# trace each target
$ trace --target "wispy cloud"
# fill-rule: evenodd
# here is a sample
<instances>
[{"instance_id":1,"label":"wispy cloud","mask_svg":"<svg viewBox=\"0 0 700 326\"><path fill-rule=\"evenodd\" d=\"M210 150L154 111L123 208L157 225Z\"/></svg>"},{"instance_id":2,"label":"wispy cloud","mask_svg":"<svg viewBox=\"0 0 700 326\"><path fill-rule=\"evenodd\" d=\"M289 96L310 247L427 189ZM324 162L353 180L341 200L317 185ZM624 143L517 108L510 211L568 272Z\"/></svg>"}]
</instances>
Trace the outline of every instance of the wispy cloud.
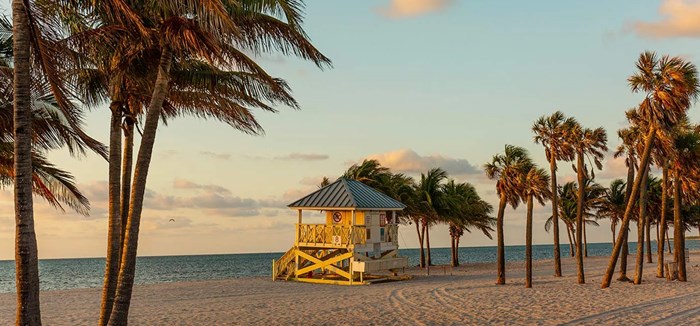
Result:
<instances>
[{"instance_id":1,"label":"wispy cloud","mask_svg":"<svg viewBox=\"0 0 700 326\"><path fill-rule=\"evenodd\" d=\"M453 0L391 0L387 6L378 7L377 11L383 16L396 19L414 17L444 10L455 3Z\"/></svg>"},{"instance_id":2,"label":"wispy cloud","mask_svg":"<svg viewBox=\"0 0 700 326\"><path fill-rule=\"evenodd\" d=\"M218 153L207 151L202 151L201 150L200 155L208 157L215 159L222 160L229 160L231 156L230 154L226 153Z\"/></svg>"},{"instance_id":3,"label":"wispy cloud","mask_svg":"<svg viewBox=\"0 0 700 326\"><path fill-rule=\"evenodd\" d=\"M289 160L310 161L315 161L326 160L330 157L329 156L324 154L304 153L292 153L287 155L274 157L274 159L279 160Z\"/></svg>"},{"instance_id":4,"label":"wispy cloud","mask_svg":"<svg viewBox=\"0 0 700 326\"><path fill-rule=\"evenodd\" d=\"M644 37L655 38L690 37L700 37L700 1L696 0L664 0L659 8L659 12L662 17L659 21L648 22L638 21L630 24L630 28L637 34Z\"/></svg>"},{"instance_id":5,"label":"wispy cloud","mask_svg":"<svg viewBox=\"0 0 700 326\"><path fill-rule=\"evenodd\" d=\"M173 182L173 188L178 189L196 189L203 190L207 192L222 194L230 194L230 192L227 188L217 185L209 184L211 185L206 185L198 184L188 180L182 179L175 179Z\"/></svg>"},{"instance_id":6,"label":"wispy cloud","mask_svg":"<svg viewBox=\"0 0 700 326\"><path fill-rule=\"evenodd\" d=\"M473 165L466 159L452 158L440 155L431 155L423 156L410 149L403 149L389 152L371 155L366 158L378 160L381 164L390 168L395 172L412 173L417 173L426 172L432 168L439 167L444 169L450 174L455 175L482 174L481 170L477 167Z\"/></svg>"}]
</instances>

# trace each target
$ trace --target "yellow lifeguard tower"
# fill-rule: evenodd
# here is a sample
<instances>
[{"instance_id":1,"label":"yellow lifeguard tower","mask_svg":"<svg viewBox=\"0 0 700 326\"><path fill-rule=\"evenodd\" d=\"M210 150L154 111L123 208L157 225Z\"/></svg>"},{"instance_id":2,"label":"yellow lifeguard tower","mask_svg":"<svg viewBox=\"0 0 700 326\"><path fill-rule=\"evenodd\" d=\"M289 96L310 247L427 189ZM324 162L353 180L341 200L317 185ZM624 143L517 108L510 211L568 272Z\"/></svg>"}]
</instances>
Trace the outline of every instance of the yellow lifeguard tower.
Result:
<instances>
[{"instance_id":1,"label":"yellow lifeguard tower","mask_svg":"<svg viewBox=\"0 0 700 326\"><path fill-rule=\"evenodd\" d=\"M287 206L299 212L294 246L278 260L273 262L273 280L280 279L306 282L349 285L358 284L367 284L380 279L386 279L381 273L396 275L396 271L408 266L408 258L398 256L398 212L404 209L405 205L358 181L347 179L338 180L292 203ZM325 211L326 224L302 224L302 210Z\"/></svg>"}]
</instances>

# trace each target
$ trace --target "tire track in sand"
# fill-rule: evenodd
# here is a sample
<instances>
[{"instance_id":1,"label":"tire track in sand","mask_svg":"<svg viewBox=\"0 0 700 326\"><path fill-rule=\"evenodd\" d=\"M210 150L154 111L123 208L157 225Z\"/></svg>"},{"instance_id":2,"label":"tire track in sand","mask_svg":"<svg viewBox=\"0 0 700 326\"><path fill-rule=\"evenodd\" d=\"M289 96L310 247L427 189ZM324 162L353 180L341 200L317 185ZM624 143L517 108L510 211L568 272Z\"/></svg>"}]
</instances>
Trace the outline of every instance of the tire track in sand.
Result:
<instances>
[{"instance_id":1,"label":"tire track in sand","mask_svg":"<svg viewBox=\"0 0 700 326\"><path fill-rule=\"evenodd\" d=\"M633 305L605 311L605 312L587 316L567 322L561 325L570 325L589 324L593 323L597 324L602 323L609 323L620 317L624 316L625 313L643 309L656 307L661 305L678 301L682 301L687 298L694 298L698 295L695 293L691 293L689 294L670 297L654 300Z\"/></svg>"}]
</instances>

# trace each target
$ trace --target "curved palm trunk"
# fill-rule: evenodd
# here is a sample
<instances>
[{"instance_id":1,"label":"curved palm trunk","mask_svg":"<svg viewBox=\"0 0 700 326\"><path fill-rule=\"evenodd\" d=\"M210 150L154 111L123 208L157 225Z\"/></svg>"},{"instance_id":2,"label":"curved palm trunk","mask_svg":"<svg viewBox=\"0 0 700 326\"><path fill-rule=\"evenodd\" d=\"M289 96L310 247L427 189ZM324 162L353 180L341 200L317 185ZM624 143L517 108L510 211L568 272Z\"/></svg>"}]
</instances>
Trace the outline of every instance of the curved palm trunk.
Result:
<instances>
[{"instance_id":1,"label":"curved palm trunk","mask_svg":"<svg viewBox=\"0 0 700 326\"><path fill-rule=\"evenodd\" d=\"M679 271L678 280L683 282L687 281L685 266L685 251L683 247L683 241L684 231L681 213L682 198L681 197L680 170L676 166L674 173L675 180L674 181L674 247L675 261L677 262Z\"/></svg>"},{"instance_id":2,"label":"curved palm trunk","mask_svg":"<svg viewBox=\"0 0 700 326\"><path fill-rule=\"evenodd\" d=\"M505 261L504 238L504 227L503 223L505 206L506 206L506 199L505 194L502 194L500 199L497 216L497 279L496 284L501 285L505 284L506 279L505 274Z\"/></svg>"},{"instance_id":3,"label":"curved palm trunk","mask_svg":"<svg viewBox=\"0 0 700 326\"><path fill-rule=\"evenodd\" d=\"M623 240L622 248L621 252L620 269L620 274L617 280L627 282L631 280L626 276L627 267L627 258L629 253L628 242L629 230L629 226L623 230L622 225L620 228L620 233ZM632 187L634 182L635 172L635 166L631 163L633 160L633 156L629 154L628 159L628 171L626 185L625 202L628 202L632 192ZM613 242L613 247L615 246L616 242Z\"/></svg>"},{"instance_id":4,"label":"curved palm trunk","mask_svg":"<svg viewBox=\"0 0 700 326\"><path fill-rule=\"evenodd\" d=\"M420 224L417 220L415 223L418 236L419 244L419 251L420 255L419 260L419 265L420 269L425 267L425 262L424 241L424 232L421 232L421 226L418 225Z\"/></svg>"},{"instance_id":5,"label":"curved palm trunk","mask_svg":"<svg viewBox=\"0 0 700 326\"><path fill-rule=\"evenodd\" d=\"M583 153L580 149L577 155L577 165L578 187L577 209L576 228L576 240L577 244L576 248L577 276L578 284L585 284L585 279L583 261L583 216L584 194L584 177L583 170L584 166L583 157Z\"/></svg>"},{"instance_id":6,"label":"curved palm trunk","mask_svg":"<svg viewBox=\"0 0 700 326\"><path fill-rule=\"evenodd\" d=\"M556 173L557 168L556 164L556 160L552 157L550 164L551 181L552 201L552 208L553 236L553 245L554 265L555 277L561 277L562 275L561 267L559 231L558 200L557 182ZM555 153L553 147L551 153Z\"/></svg>"},{"instance_id":7,"label":"curved palm trunk","mask_svg":"<svg viewBox=\"0 0 700 326\"><path fill-rule=\"evenodd\" d=\"M622 236L618 235L618 240L613 248L609 262L600 287L605 288L609 287L612 278L614 273L615 266L619 257L622 248L621 237ZM629 226L630 219L633 207L634 207L634 199L639 194L639 190L643 173L639 173L636 177L632 190L628 199L621 227L626 230ZM648 166L649 159L651 151L651 145L655 139L656 131L654 127L651 127L647 135L643 154L640 163L640 167L644 167Z\"/></svg>"},{"instance_id":8,"label":"curved palm trunk","mask_svg":"<svg viewBox=\"0 0 700 326\"><path fill-rule=\"evenodd\" d=\"M113 309L108 325L126 325L134 281L140 221L148 171L163 102L167 94L169 74L172 58L172 52L167 46L163 46L155 85L152 98L148 108L142 139L137 158L134 176L134 183L129 210L129 216L127 224L127 230L121 264L117 292Z\"/></svg>"},{"instance_id":9,"label":"curved palm trunk","mask_svg":"<svg viewBox=\"0 0 700 326\"><path fill-rule=\"evenodd\" d=\"M646 197L647 191L648 167L640 167L640 172L642 176L641 186L639 200L639 213L637 225L638 229L636 264L636 268L634 280L634 284L642 284L642 279L644 260L644 255L645 227L648 222L648 219L646 207L647 198Z\"/></svg>"},{"instance_id":10,"label":"curved palm trunk","mask_svg":"<svg viewBox=\"0 0 700 326\"><path fill-rule=\"evenodd\" d=\"M108 184L109 209L108 216L108 233L107 250L99 325L102 326L106 325L112 310L114 298L116 292L120 261L122 225L120 207L120 182L121 130L122 106L120 102L116 101L112 101L110 108L111 113L110 132Z\"/></svg>"},{"instance_id":11,"label":"curved palm trunk","mask_svg":"<svg viewBox=\"0 0 700 326\"><path fill-rule=\"evenodd\" d=\"M617 222L615 221L614 220L611 224L612 238L612 245L614 246L615 243L616 227Z\"/></svg>"},{"instance_id":12,"label":"curved palm trunk","mask_svg":"<svg viewBox=\"0 0 700 326\"><path fill-rule=\"evenodd\" d=\"M133 165L134 130L135 121L128 116L125 120L126 123L126 127L124 131L124 146L123 151L122 172L121 181L122 179L121 200L121 220L122 224L121 243L121 249L124 245L124 241L126 234L129 209L131 186L131 177Z\"/></svg>"},{"instance_id":13,"label":"curved palm trunk","mask_svg":"<svg viewBox=\"0 0 700 326\"><path fill-rule=\"evenodd\" d=\"M28 12L29 8L25 8L25 2L21 0L12 0L14 73L13 80L14 158L14 184L15 230L15 261L17 300L16 325L41 325L39 276L38 265L38 251L34 223L32 188L32 162L31 157L32 147L31 108L30 103L31 99L30 88L31 81L30 66L30 30Z\"/></svg>"},{"instance_id":14,"label":"curved palm trunk","mask_svg":"<svg viewBox=\"0 0 700 326\"><path fill-rule=\"evenodd\" d=\"M527 201L527 209L526 232L526 277L525 288L532 288L532 241L533 215L533 196L530 194Z\"/></svg>"}]
</instances>

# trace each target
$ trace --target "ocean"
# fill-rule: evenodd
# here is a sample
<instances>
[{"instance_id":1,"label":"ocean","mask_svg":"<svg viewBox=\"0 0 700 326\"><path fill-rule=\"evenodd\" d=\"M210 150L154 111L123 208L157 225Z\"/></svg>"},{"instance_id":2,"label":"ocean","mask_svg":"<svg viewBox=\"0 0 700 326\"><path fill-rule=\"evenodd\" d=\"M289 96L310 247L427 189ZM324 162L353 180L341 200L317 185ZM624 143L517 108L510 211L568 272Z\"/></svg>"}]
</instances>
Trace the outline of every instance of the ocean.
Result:
<instances>
[{"instance_id":1,"label":"ocean","mask_svg":"<svg viewBox=\"0 0 700 326\"><path fill-rule=\"evenodd\" d=\"M234 254L138 257L135 283L140 284L150 284L170 282L221 279L271 275L271 260L280 258L283 252L275 253ZM56 290L82 288L98 288L102 286L105 258L78 258L76 259L43 259L39 261L41 290ZM486 247L461 247L459 251L461 263L477 263L496 262L496 246ZM14 261L0 261L0 293L16 292L15 283ZM451 253L450 248L432 248L431 254L434 265L449 264ZM525 246L505 246L506 261L524 261ZM589 256L609 256L611 251L611 243L593 243L588 245ZM533 245L533 260L552 259L552 245ZM414 266L418 265L419 249L400 249L400 254L409 258L409 265ZM700 249L700 240L686 240L686 247L692 250ZM561 253L565 258L569 253L569 246L561 244ZM636 243L630 243L630 253L636 253ZM652 242L652 252L656 254L656 242Z\"/></svg>"}]
</instances>

